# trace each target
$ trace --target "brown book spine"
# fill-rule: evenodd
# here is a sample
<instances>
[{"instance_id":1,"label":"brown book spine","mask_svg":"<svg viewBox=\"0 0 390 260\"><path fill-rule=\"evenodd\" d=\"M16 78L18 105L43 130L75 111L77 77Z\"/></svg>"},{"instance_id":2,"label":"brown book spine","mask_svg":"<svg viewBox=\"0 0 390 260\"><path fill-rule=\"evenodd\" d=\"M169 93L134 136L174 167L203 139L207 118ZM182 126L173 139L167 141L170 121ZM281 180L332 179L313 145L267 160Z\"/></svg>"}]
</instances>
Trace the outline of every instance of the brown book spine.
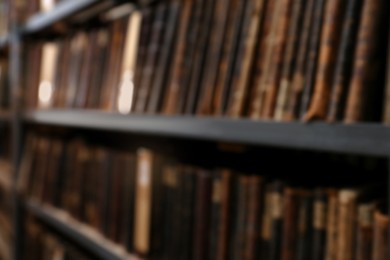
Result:
<instances>
[{"instance_id":1,"label":"brown book spine","mask_svg":"<svg viewBox=\"0 0 390 260\"><path fill-rule=\"evenodd\" d=\"M304 117L305 120L318 119L323 119L325 118L329 102L330 91L333 77L334 69L336 62L336 55L340 41L342 20L344 15L345 1L332 0L328 0L325 5L324 18L322 29L319 53L319 58L318 62L313 95L309 108Z\"/></svg>"},{"instance_id":2,"label":"brown book spine","mask_svg":"<svg viewBox=\"0 0 390 260\"><path fill-rule=\"evenodd\" d=\"M377 210L374 214L373 241L373 249L372 260L376 260L389 259L389 225L390 221L389 216L384 214L381 212Z\"/></svg>"},{"instance_id":3,"label":"brown book spine","mask_svg":"<svg viewBox=\"0 0 390 260\"><path fill-rule=\"evenodd\" d=\"M185 63L189 61L186 60L186 53L188 52L187 41L187 35L190 28L191 15L193 11L193 0L187 0L182 2L182 9L179 21L179 24L176 47L174 52L174 56L172 66L172 73L171 78L169 84L167 88L164 104L163 112L166 114L173 114L177 112L177 105L180 94L184 87L181 83L186 71L185 67Z\"/></svg>"},{"instance_id":4,"label":"brown book spine","mask_svg":"<svg viewBox=\"0 0 390 260\"><path fill-rule=\"evenodd\" d=\"M309 191L303 190L301 199L299 205L298 226L296 260L304 260L311 259L312 253L312 249L313 227L312 223L313 215L313 194Z\"/></svg>"},{"instance_id":5,"label":"brown book spine","mask_svg":"<svg viewBox=\"0 0 390 260\"><path fill-rule=\"evenodd\" d=\"M367 260L372 259L373 239L373 226L374 218L373 220L374 212L374 205L366 203L359 205L358 210L357 230L356 243L356 260Z\"/></svg>"},{"instance_id":6,"label":"brown book spine","mask_svg":"<svg viewBox=\"0 0 390 260\"><path fill-rule=\"evenodd\" d=\"M289 24L288 34L285 53L283 61L283 68L282 68L280 84L275 108L274 117L277 120L283 120L284 111L287 109L287 100L292 94L292 80L294 69L296 65L297 53L299 45L299 39L301 32L303 35L302 29L304 17L304 12L305 4L309 1L303 0L295 1L293 3L290 25Z\"/></svg>"},{"instance_id":7,"label":"brown book spine","mask_svg":"<svg viewBox=\"0 0 390 260\"><path fill-rule=\"evenodd\" d=\"M230 117L238 117L242 115L244 111L244 103L246 99L246 96L249 91L249 82L252 70L252 66L255 60L254 58L262 17L264 14L264 0L256 0L252 1L248 1L245 8L244 19L241 31L241 42L238 50L234 72L234 75L231 90L230 98L227 112Z\"/></svg>"},{"instance_id":8,"label":"brown book spine","mask_svg":"<svg viewBox=\"0 0 390 260\"><path fill-rule=\"evenodd\" d=\"M356 206L357 192L352 190L341 190L339 194L339 199L338 222L338 229L337 250L337 254L336 252L337 259L353 259L353 239L355 236L354 231L355 231L356 211Z\"/></svg>"},{"instance_id":9,"label":"brown book spine","mask_svg":"<svg viewBox=\"0 0 390 260\"><path fill-rule=\"evenodd\" d=\"M172 54L174 50L174 45L176 37L176 33L178 29L178 20L180 12L182 6L181 1L177 0L171 0L169 7L169 13L166 24L166 28L162 45L161 44L162 51L157 64L155 78L151 90L150 99L147 105L147 113L155 113L160 112L161 106L167 83L168 79L171 74L172 68L170 61L173 55Z\"/></svg>"},{"instance_id":10,"label":"brown book spine","mask_svg":"<svg viewBox=\"0 0 390 260\"><path fill-rule=\"evenodd\" d=\"M341 39L340 46L338 51L336 65L332 85L329 108L327 118L328 122L333 122L337 120L342 120L350 82L354 52L356 45L356 39L358 30L359 20L363 0L349 0L347 4L345 16L342 27Z\"/></svg>"},{"instance_id":11,"label":"brown book spine","mask_svg":"<svg viewBox=\"0 0 390 260\"><path fill-rule=\"evenodd\" d=\"M296 64L293 73L291 87L291 92L287 98L286 105L283 112L283 119L289 121L296 119L298 116L299 105L301 102L302 95L304 87L305 73L307 66L308 61L310 37L312 29L314 17L314 13L316 5L314 0L307 0L306 6L305 6L303 22L301 33L299 39L299 45L296 60Z\"/></svg>"},{"instance_id":12,"label":"brown book spine","mask_svg":"<svg viewBox=\"0 0 390 260\"><path fill-rule=\"evenodd\" d=\"M315 80L318 64L319 49L320 45L323 23L325 4L326 0L319 0L315 2L314 16L313 23L310 34L310 38L308 58L306 69L304 75L304 80L302 96L301 100L299 118L303 119L303 118L306 113L312 97L312 93L315 82Z\"/></svg>"},{"instance_id":13,"label":"brown book spine","mask_svg":"<svg viewBox=\"0 0 390 260\"><path fill-rule=\"evenodd\" d=\"M195 218L194 235L194 244L193 259L197 260L201 260L206 259L209 253L209 234L210 224L209 220L210 212L211 199L212 189L212 181L210 173L205 171L200 170L198 174L196 200Z\"/></svg>"},{"instance_id":14,"label":"brown book spine","mask_svg":"<svg viewBox=\"0 0 390 260\"><path fill-rule=\"evenodd\" d=\"M221 60L222 56L222 51L225 43L223 41L228 22L229 0L222 0L220 1L216 1L215 8L215 12L213 18L211 32L210 44L209 45L210 51L205 64L205 75L202 83L197 106L197 114L202 115L210 115L213 109L212 105L218 73L218 66Z\"/></svg>"},{"instance_id":15,"label":"brown book spine","mask_svg":"<svg viewBox=\"0 0 390 260\"><path fill-rule=\"evenodd\" d=\"M269 260L276 260L280 259L281 255L282 228L282 220L284 212L283 189L283 184L277 180L272 186L271 200L272 206L272 211L270 212L271 236L270 243Z\"/></svg>"},{"instance_id":16,"label":"brown book spine","mask_svg":"<svg viewBox=\"0 0 390 260\"><path fill-rule=\"evenodd\" d=\"M54 99L54 107L66 107L66 100L69 78L68 76L70 67L71 51L71 42L74 37L70 36L62 39L62 44L59 50L59 57L58 61L60 64L57 70L57 75L55 83L56 89Z\"/></svg>"},{"instance_id":17,"label":"brown book spine","mask_svg":"<svg viewBox=\"0 0 390 260\"><path fill-rule=\"evenodd\" d=\"M36 43L31 43L28 52L28 64L28 68L26 68L28 72L28 79L26 82L27 91L26 92L26 104L28 108L37 108L37 101L39 82L39 78L41 65L42 51L42 43L38 42Z\"/></svg>"},{"instance_id":18,"label":"brown book spine","mask_svg":"<svg viewBox=\"0 0 390 260\"><path fill-rule=\"evenodd\" d=\"M140 84L138 88L137 99L135 100L135 104L134 111L138 113L145 112L148 104L152 86L154 82L156 75L158 60L161 54L161 45L163 41L163 37L166 32L165 30L168 11L168 2L159 2L157 7L151 31L151 37L148 44L146 57L144 66L142 72L142 79Z\"/></svg>"},{"instance_id":19,"label":"brown book spine","mask_svg":"<svg viewBox=\"0 0 390 260\"><path fill-rule=\"evenodd\" d=\"M294 188L285 188L284 193L284 198L283 200L284 204L283 227L282 233L283 233L282 239L281 252L281 260L291 260L295 259L296 255L297 245L296 240L297 236L299 207L300 191Z\"/></svg>"},{"instance_id":20,"label":"brown book spine","mask_svg":"<svg viewBox=\"0 0 390 260\"><path fill-rule=\"evenodd\" d=\"M185 98L184 113L187 114L192 114L196 112L196 103L198 99L202 81L205 73L204 66L205 66L206 58L210 53L210 49L207 48L210 43L211 31L211 24L214 12L215 6L215 0L208 0L203 2L202 12L200 23L200 29L197 41L196 41L192 67L191 66L191 71L187 94Z\"/></svg>"},{"instance_id":21,"label":"brown book spine","mask_svg":"<svg viewBox=\"0 0 390 260\"><path fill-rule=\"evenodd\" d=\"M373 89L373 87L369 83L373 81L377 75L379 63L376 63L380 60L377 56L378 51L378 46L380 42L380 30L384 22L384 14L387 9L387 1L382 1L375 0L371 1L364 1L363 8L355 53L352 76L347 102L344 121L348 123L351 123L364 120L368 111L368 100Z\"/></svg>"},{"instance_id":22,"label":"brown book spine","mask_svg":"<svg viewBox=\"0 0 390 260\"><path fill-rule=\"evenodd\" d=\"M325 259L325 254L326 246L325 248L326 238L326 222L328 202L328 195L326 190L319 188L314 191L313 212L313 219L312 223L313 227L313 234L312 255L312 259L316 259L321 260Z\"/></svg>"},{"instance_id":23,"label":"brown book spine","mask_svg":"<svg viewBox=\"0 0 390 260\"><path fill-rule=\"evenodd\" d=\"M270 119L273 115L276 102L282 69L282 65L288 34L288 26L290 22L291 14L292 10L291 6L294 1L288 0L283 0L280 4L282 5L277 16L279 16L275 30L272 49L270 49L272 56L269 61L268 69L263 82L262 81L264 92L264 103L263 107L261 111L261 117L264 118Z\"/></svg>"},{"instance_id":24,"label":"brown book spine","mask_svg":"<svg viewBox=\"0 0 390 260\"><path fill-rule=\"evenodd\" d=\"M225 35L223 40L224 44L222 52L222 56L218 66L218 74L216 82L215 93L213 100L213 109L215 115L221 115L225 113L229 96L232 78L233 76L233 69L236 56L236 50L237 50L240 38L239 37L241 25L242 15L244 8L245 1L230 0L228 15L229 18L227 22Z\"/></svg>"},{"instance_id":25,"label":"brown book spine","mask_svg":"<svg viewBox=\"0 0 390 260\"><path fill-rule=\"evenodd\" d=\"M330 190L328 193L328 199L327 218L326 216L327 221L326 228L327 236L326 240L325 259L327 260L331 260L336 259L337 250L338 224L338 194L336 190Z\"/></svg>"},{"instance_id":26,"label":"brown book spine","mask_svg":"<svg viewBox=\"0 0 390 260\"><path fill-rule=\"evenodd\" d=\"M272 188L271 183L267 183L265 188L264 203L264 209L262 213L261 222L261 226L260 233L261 237L260 248L260 253L261 259L269 259L269 253L271 234L271 214L273 206L274 206L271 199L272 192Z\"/></svg>"}]
</instances>

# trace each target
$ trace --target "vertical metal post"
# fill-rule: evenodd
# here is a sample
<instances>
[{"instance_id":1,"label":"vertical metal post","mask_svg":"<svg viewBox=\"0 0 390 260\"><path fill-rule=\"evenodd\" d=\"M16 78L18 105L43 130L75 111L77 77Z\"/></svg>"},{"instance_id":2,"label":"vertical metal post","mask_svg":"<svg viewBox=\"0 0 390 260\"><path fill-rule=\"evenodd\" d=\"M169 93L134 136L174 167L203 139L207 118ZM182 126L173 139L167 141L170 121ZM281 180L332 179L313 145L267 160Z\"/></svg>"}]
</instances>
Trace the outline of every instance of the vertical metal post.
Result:
<instances>
[{"instance_id":1,"label":"vertical metal post","mask_svg":"<svg viewBox=\"0 0 390 260\"><path fill-rule=\"evenodd\" d=\"M12 186L13 210L12 214L13 218L13 250L12 252L14 260L18 260L22 258L23 234L24 221L23 218L23 206L21 201L18 196L17 185L19 162L21 155L21 142L22 138L21 123L21 115L20 111L21 103L21 86L20 88L21 80L20 81L21 73L20 74L21 67L21 35L15 24L10 32L9 52L10 68L10 90L11 112L11 123L10 121L12 132L12 177L13 184Z\"/></svg>"}]
</instances>

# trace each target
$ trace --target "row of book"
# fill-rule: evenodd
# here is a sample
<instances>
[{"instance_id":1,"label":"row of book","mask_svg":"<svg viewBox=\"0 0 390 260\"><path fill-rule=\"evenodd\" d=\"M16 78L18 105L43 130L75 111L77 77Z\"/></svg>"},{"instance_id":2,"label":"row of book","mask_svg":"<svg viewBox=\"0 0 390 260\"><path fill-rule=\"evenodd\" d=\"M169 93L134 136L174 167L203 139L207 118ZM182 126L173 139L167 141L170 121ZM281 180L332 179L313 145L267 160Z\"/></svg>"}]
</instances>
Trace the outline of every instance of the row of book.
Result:
<instances>
[{"instance_id":1,"label":"row of book","mask_svg":"<svg viewBox=\"0 0 390 260\"><path fill-rule=\"evenodd\" d=\"M120 18L101 28L78 32L54 42L32 43L27 55L27 101L33 99L31 107L39 107L38 96L42 99L43 107L90 107L121 112L208 115L283 120L318 120L354 122L359 121L381 121L385 114L386 121L390 121L390 102L382 100L385 89L385 69L386 58L388 2L379 0L301 0L297 1L287 0L211 0L163 0L138 10L134 10L128 17ZM56 102L57 98L68 102ZM383 102L387 106L384 114Z\"/></svg>"},{"instance_id":2,"label":"row of book","mask_svg":"<svg viewBox=\"0 0 390 260\"><path fill-rule=\"evenodd\" d=\"M27 216L25 225L26 229L26 235L24 239L25 243L23 252L24 254L22 259L31 260L84 260L93 259L93 258L80 251L80 250L59 238L59 237L51 233L35 219L31 216ZM7 260L12 258L7 258Z\"/></svg>"},{"instance_id":3,"label":"row of book","mask_svg":"<svg viewBox=\"0 0 390 260\"><path fill-rule=\"evenodd\" d=\"M18 186L21 193L30 198L66 211L75 219L90 226L111 240L121 245L130 252L153 259L278 259L286 260L321 259L365 259L382 260L388 258L389 226L389 216L385 208L386 189L380 185L368 184L361 188L332 188L326 187L308 188L292 186L283 181L257 175L240 173L227 169L207 170L199 167L180 164L168 156L164 156L145 148L140 148L133 152L115 150L88 145L79 140L63 141L58 139L29 135L23 158Z\"/></svg>"}]
</instances>

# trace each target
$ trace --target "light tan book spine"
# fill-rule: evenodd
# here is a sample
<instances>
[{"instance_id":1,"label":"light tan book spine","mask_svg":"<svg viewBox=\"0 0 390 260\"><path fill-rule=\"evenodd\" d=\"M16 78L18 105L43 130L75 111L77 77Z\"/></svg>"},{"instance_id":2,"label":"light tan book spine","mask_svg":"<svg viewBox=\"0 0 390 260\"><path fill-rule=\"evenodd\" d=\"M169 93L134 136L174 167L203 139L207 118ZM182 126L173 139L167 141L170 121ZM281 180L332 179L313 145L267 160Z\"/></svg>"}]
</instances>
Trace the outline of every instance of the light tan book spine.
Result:
<instances>
[{"instance_id":1,"label":"light tan book spine","mask_svg":"<svg viewBox=\"0 0 390 260\"><path fill-rule=\"evenodd\" d=\"M54 80L56 71L55 70L57 61L58 53L58 44L50 42L45 44L44 43L42 54L42 60L40 74L40 81L38 89L38 108L46 108L50 107L53 103Z\"/></svg>"},{"instance_id":2,"label":"light tan book spine","mask_svg":"<svg viewBox=\"0 0 390 260\"><path fill-rule=\"evenodd\" d=\"M150 247L151 220L152 214L152 188L153 156L152 152L146 149L139 149L137 156L136 189L135 200L135 212L134 235L134 248L136 252L145 255L149 253Z\"/></svg>"}]
</instances>

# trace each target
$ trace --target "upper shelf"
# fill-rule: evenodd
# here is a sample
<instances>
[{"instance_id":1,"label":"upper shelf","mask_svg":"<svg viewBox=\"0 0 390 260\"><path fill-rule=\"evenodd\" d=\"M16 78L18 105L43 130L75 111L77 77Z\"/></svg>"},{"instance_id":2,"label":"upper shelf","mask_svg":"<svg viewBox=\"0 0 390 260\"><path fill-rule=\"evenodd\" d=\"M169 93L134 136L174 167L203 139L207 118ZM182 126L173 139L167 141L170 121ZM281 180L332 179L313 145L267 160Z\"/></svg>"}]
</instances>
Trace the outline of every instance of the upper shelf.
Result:
<instances>
[{"instance_id":1,"label":"upper shelf","mask_svg":"<svg viewBox=\"0 0 390 260\"><path fill-rule=\"evenodd\" d=\"M105 0L76 0L72 1L65 1L61 2L52 10L47 12L39 13L31 17L26 23L22 29L23 34L33 34L41 31L47 28L60 21L62 21L83 11L84 11L90 7L95 6L99 4L109 5L115 2L114 0L109 1Z\"/></svg>"},{"instance_id":2,"label":"upper shelf","mask_svg":"<svg viewBox=\"0 0 390 260\"><path fill-rule=\"evenodd\" d=\"M203 117L181 116L123 115L93 111L71 110L37 110L24 113L25 122L57 126L120 132L138 133L161 136L165 136L238 143L297 149L379 156L390 156L390 127L379 124L356 124L352 125L317 123L304 124L299 122L283 123L275 122L255 121L247 119L212 118Z\"/></svg>"}]
</instances>

